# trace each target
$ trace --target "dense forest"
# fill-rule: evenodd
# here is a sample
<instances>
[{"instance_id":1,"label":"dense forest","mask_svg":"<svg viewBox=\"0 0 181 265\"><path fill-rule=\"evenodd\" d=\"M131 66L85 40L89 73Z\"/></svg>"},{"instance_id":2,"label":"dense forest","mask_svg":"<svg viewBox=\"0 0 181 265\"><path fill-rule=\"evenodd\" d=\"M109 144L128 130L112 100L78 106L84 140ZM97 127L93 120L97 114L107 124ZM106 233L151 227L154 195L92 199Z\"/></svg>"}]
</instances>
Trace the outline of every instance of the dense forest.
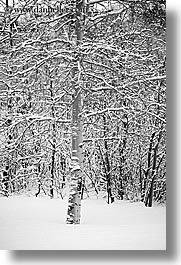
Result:
<instances>
[{"instance_id":1,"label":"dense forest","mask_svg":"<svg viewBox=\"0 0 181 265\"><path fill-rule=\"evenodd\" d=\"M67 223L80 223L80 200L94 196L103 197L107 203L112 203L116 200L140 201L150 208L154 201L165 204L166 198L166 0L66 0L62 1L46 0L0 1L0 175L0 196L10 196L27 193L31 196L48 196L52 198L64 198L69 195Z\"/></svg>"}]
</instances>

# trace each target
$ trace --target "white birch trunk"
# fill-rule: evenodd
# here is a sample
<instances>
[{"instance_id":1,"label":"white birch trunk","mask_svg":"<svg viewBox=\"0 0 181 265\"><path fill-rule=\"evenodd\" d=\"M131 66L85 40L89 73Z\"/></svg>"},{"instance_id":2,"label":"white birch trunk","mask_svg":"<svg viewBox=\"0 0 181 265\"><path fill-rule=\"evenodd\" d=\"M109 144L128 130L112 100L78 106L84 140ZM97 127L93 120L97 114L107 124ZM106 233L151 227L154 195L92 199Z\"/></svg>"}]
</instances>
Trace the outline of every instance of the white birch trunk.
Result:
<instances>
[{"instance_id":1,"label":"white birch trunk","mask_svg":"<svg viewBox=\"0 0 181 265\"><path fill-rule=\"evenodd\" d=\"M81 197L82 175L82 130L81 119L80 115L82 106L81 105L81 94L79 84L79 80L80 62L80 57L76 56L74 69L72 71L72 91L74 91L74 97L72 109L72 153L70 169L71 169L70 186L68 205L67 217L66 224L80 224ZM82 1L75 1L76 9L75 17L76 17L75 29L76 41L76 46L79 46L82 40L82 31L83 33L82 24L82 9L85 3L81 0Z\"/></svg>"}]
</instances>

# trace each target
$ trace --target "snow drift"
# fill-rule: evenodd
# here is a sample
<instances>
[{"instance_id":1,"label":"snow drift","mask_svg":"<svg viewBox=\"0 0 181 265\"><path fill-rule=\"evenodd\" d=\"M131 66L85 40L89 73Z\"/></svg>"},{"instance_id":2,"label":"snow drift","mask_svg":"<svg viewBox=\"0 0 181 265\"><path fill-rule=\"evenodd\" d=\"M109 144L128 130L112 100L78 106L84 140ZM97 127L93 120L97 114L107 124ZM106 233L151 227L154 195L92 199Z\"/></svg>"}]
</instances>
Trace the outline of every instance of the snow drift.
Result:
<instances>
[{"instance_id":1,"label":"snow drift","mask_svg":"<svg viewBox=\"0 0 181 265\"><path fill-rule=\"evenodd\" d=\"M13 250L166 250L166 206L156 205L151 208L146 208L143 204L138 202L134 203L127 201L118 201L113 204L109 205L103 200L97 199L88 199L82 201L81 216L81 225L66 225L66 221L67 201L59 199L39 198L20 196L6 198L0 197L0 249Z\"/></svg>"}]
</instances>

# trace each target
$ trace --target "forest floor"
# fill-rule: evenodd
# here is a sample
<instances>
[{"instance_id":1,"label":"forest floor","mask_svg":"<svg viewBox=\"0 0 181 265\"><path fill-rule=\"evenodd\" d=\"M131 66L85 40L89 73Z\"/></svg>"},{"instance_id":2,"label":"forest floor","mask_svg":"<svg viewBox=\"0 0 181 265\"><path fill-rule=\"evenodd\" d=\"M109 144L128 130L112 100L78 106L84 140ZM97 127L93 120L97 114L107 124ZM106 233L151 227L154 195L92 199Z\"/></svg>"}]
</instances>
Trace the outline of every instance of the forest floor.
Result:
<instances>
[{"instance_id":1,"label":"forest floor","mask_svg":"<svg viewBox=\"0 0 181 265\"><path fill-rule=\"evenodd\" d=\"M14 196L8 198L0 197L0 249L13 250L166 250L166 207L161 205L155 205L151 208L146 208L143 204L138 202L132 203L128 201L116 201L114 204L108 205L105 200L99 199L88 199L82 201L81 216L81 225L66 225L67 200L31 197L23 196Z\"/></svg>"}]
</instances>

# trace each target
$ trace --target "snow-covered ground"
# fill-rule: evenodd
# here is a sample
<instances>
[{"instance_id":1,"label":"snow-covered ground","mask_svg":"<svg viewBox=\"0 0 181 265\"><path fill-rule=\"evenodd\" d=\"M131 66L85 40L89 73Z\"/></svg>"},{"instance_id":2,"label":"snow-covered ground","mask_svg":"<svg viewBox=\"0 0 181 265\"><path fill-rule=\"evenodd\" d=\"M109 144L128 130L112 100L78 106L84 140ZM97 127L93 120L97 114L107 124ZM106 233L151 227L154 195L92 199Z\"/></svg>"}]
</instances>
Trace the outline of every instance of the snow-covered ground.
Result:
<instances>
[{"instance_id":1,"label":"snow-covered ground","mask_svg":"<svg viewBox=\"0 0 181 265\"><path fill-rule=\"evenodd\" d=\"M67 205L67 200L29 197L21 196L7 198L0 197L0 249L15 250L68 250L152 250L166 250L166 208L163 206L155 206L151 208L146 208L142 203L131 203L127 201L120 201L113 204L109 205L103 200L89 199L82 201L81 216L81 225L65 225Z\"/></svg>"}]
</instances>

